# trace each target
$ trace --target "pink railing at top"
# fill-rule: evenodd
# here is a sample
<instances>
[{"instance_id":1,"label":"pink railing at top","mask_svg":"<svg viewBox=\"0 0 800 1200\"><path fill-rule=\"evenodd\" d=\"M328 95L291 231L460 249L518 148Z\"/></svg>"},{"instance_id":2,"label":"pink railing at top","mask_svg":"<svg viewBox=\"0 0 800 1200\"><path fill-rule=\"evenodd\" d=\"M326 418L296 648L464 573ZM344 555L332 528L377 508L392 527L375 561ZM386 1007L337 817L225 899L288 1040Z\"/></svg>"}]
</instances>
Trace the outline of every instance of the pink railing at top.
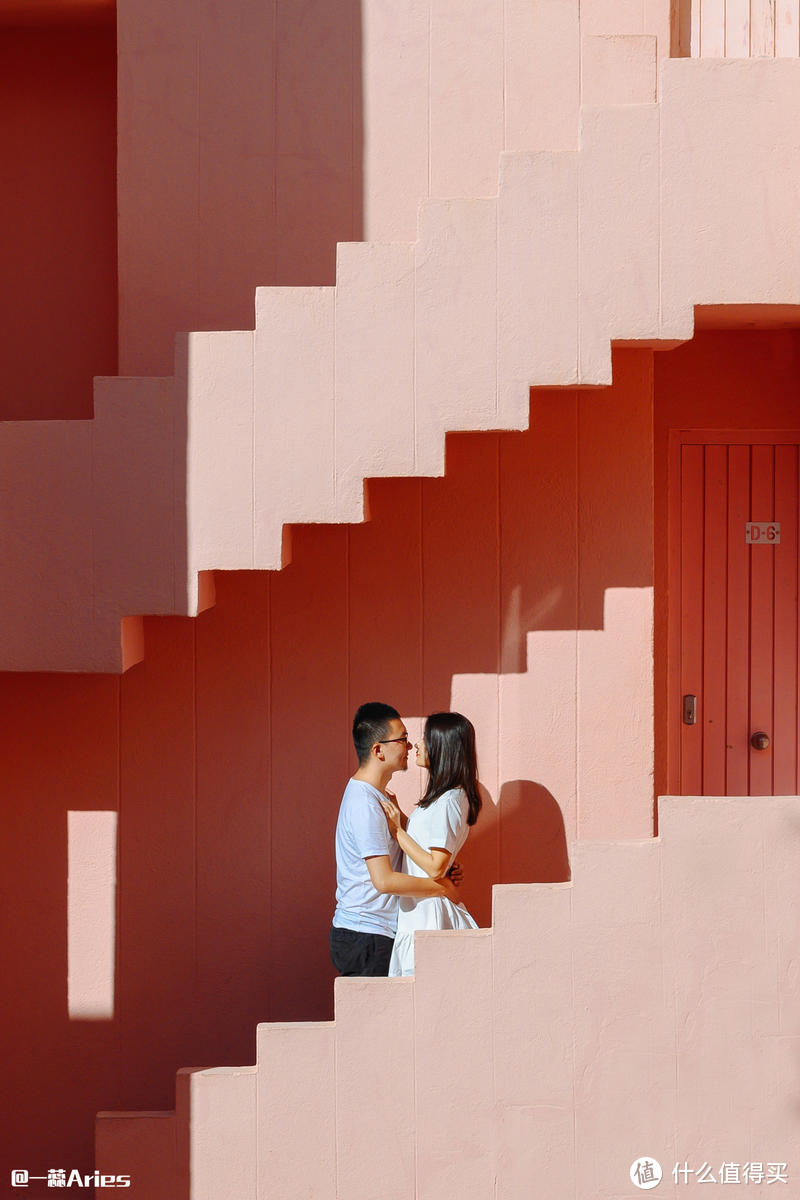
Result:
<instances>
[{"instance_id":1,"label":"pink railing at top","mask_svg":"<svg viewBox=\"0 0 800 1200\"><path fill-rule=\"evenodd\" d=\"M674 30L673 52L681 56L720 58L775 57L800 57L800 0L677 0L674 13L677 26Z\"/></svg>"}]
</instances>

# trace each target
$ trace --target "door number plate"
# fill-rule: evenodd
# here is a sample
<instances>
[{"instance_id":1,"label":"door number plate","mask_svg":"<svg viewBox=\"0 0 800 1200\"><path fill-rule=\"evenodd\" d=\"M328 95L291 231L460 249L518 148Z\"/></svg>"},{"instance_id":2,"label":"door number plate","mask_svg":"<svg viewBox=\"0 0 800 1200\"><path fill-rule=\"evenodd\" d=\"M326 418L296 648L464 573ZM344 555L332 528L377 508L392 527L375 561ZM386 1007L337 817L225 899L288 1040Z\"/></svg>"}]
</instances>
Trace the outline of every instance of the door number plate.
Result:
<instances>
[{"instance_id":1,"label":"door number plate","mask_svg":"<svg viewBox=\"0 0 800 1200\"><path fill-rule=\"evenodd\" d=\"M781 527L779 522L747 522L745 528L745 540L747 544L753 544L776 545L780 543L780 531Z\"/></svg>"}]
</instances>

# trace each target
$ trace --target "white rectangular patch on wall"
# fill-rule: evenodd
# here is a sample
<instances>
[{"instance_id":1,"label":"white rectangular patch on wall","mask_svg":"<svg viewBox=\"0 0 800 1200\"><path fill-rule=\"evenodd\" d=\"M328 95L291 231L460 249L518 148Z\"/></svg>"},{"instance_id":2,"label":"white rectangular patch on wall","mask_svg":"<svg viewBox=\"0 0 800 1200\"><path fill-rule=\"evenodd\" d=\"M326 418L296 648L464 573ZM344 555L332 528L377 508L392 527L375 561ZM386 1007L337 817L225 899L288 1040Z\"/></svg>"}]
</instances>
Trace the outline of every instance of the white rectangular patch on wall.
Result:
<instances>
[{"instance_id":1,"label":"white rectangular patch on wall","mask_svg":"<svg viewBox=\"0 0 800 1200\"><path fill-rule=\"evenodd\" d=\"M780 531L781 527L779 522L746 522L745 538L746 544L776 545L780 543Z\"/></svg>"},{"instance_id":2,"label":"white rectangular patch on wall","mask_svg":"<svg viewBox=\"0 0 800 1200\"><path fill-rule=\"evenodd\" d=\"M114 1012L114 988L116 909L117 813L112 811L68 811L68 896L67 901L68 933L68 1012L71 1019L96 1020L112 1019Z\"/></svg>"}]
</instances>

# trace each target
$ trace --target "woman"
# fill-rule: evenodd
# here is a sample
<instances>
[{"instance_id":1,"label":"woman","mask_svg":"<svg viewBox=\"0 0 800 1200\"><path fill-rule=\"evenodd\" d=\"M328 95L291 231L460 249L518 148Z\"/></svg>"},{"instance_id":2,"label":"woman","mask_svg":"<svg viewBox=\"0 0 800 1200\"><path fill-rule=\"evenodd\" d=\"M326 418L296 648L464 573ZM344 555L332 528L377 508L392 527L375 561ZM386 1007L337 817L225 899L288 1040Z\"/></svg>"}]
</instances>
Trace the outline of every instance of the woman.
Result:
<instances>
[{"instance_id":1,"label":"woman","mask_svg":"<svg viewBox=\"0 0 800 1200\"><path fill-rule=\"evenodd\" d=\"M459 713L435 713L427 718L422 739L415 747L417 765L429 769L428 787L406 824L404 815L393 801L381 801L393 835L404 852L403 870L410 875L442 878L468 836L468 827L474 824L482 805L478 787L474 728L470 721ZM423 929L475 929L477 925L464 906L444 898L400 896L397 931L389 968L389 976L414 974L414 932Z\"/></svg>"}]
</instances>

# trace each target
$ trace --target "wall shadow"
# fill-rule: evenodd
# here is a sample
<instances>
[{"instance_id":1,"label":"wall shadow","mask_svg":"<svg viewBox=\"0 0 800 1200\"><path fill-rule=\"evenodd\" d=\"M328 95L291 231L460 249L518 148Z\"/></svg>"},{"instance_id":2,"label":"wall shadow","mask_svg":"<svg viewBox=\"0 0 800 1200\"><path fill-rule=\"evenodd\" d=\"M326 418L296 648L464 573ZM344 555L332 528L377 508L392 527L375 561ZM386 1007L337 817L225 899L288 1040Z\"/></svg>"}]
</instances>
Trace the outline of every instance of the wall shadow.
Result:
<instances>
[{"instance_id":1,"label":"wall shadow","mask_svg":"<svg viewBox=\"0 0 800 1200\"><path fill-rule=\"evenodd\" d=\"M502 783L497 806L486 792L483 807L462 854L467 873L463 888L465 905L483 928L491 925L492 884L536 883L568 881L571 877L566 834L562 811L555 797L543 785L524 779Z\"/></svg>"},{"instance_id":2,"label":"wall shadow","mask_svg":"<svg viewBox=\"0 0 800 1200\"><path fill-rule=\"evenodd\" d=\"M116 33L113 7L90 23L80 13L72 25L53 9L46 20L26 24L18 6L15 17L0 15L0 220L4 229L14 233L4 239L0 312L3 341L3 386L0 392L0 420L87 418L92 416L92 377L117 374L116 58Z\"/></svg>"},{"instance_id":3,"label":"wall shadow","mask_svg":"<svg viewBox=\"0 0 800 1200\"><path fill-rule=\"evenodd\" d=\"M238 5L233 16L225 5L186 0L170 5L118 0L121 54L119 164L120 367L125 375L170 375L175 332L253 329L256 287L334 284L337 242L360 240L363 232L363 148L362 21L360 0L287 0Z\"/></svg>"}]
</instances>

